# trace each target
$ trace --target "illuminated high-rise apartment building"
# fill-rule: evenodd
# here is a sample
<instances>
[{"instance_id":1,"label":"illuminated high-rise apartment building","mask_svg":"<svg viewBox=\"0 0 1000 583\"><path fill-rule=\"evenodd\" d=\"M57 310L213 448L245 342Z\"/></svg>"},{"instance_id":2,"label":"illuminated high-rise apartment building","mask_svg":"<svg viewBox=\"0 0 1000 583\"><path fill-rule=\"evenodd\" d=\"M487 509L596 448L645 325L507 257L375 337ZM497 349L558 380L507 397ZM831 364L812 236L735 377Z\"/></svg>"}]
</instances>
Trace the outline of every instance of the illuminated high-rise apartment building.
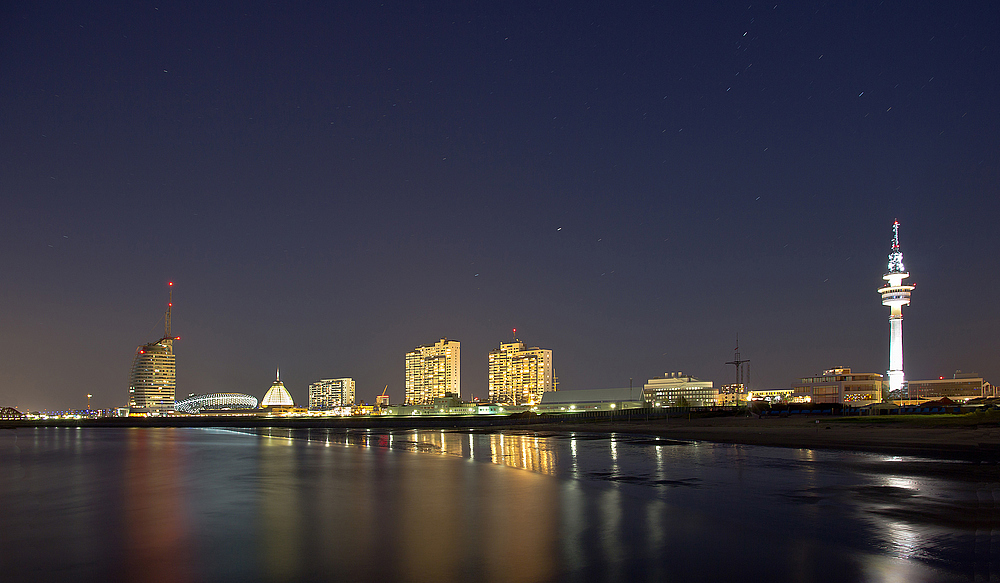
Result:
<instances>
[{"instance_id":1,"label":"illuminated high-rise apartment building","mask_svg":"<svg viewBox=\"0 0 1000 583\"><path fill-rule=\"evenodd\" d=\"M443 338L434 344L419 346L406 354L405 371L405 404L410 405L432 404L435 398L444 397L447 392L460 399L460 342Z\"/></svg>"},{"instance_id":2,"label":"illuminated high-rise apartment building","mask_svg":"<svg viewBox=\"0 0 1000 583\"><path fill-rule=\"evenodd\" d=\"M893 235L891 251L888 257L888 271L882 278L888 283L878 290L884 305L890 307L889 325L889 367L887 372L888 382L888 388L891 394L900 395L905 383L903 367L902 306L910 305L910 294L915 286L902 284L902 280L909 276L904 267L898 236L899 221L895 221L893 225Z\"/></svg>"},{"instance_id":3,"label":"illuminated high-rise apartment building","mask_svg":"<svg viewBox=\"0 0 1000 583\"><path fill-rule=\"evenodd\" d=\"M543 392L555 390L552 362L552 351L536 347L526 348L522 342L516 339L511 343L500 343L499 348L489 351L489 400L494 403L517 405L534 405L541 401Z\"/></svg>"},{"instance_id":4,"label":"illuminated high-rise apartment building","mask_svg":"<svg viewBox=\"0 0 1000 583\"><path fill-rule=\"evenodd\" d=\"M162 414L173 410L175 402L176 376L175 357L172 350L173 341L180 337L173 337L171 332L172 282L170 282L170 297L165 315L165 333L161 339L138 347L134 356L131 369L129 391L129 408L131 414Z\"/></svg>"},{"instance_id":5,"label":"illuminated high-rise apartment building","mask_svg":"<svg viewBox=\"0 0 1000 583\"><path fill-rule=\"evenodd\" d=\"M355 403L355 381L351 378L339 378L337 379L323 379L310 384L308 388L309 394L309 409L319 411L333 409L339 407L349 407Z\"/></svg>"}]
</instances>

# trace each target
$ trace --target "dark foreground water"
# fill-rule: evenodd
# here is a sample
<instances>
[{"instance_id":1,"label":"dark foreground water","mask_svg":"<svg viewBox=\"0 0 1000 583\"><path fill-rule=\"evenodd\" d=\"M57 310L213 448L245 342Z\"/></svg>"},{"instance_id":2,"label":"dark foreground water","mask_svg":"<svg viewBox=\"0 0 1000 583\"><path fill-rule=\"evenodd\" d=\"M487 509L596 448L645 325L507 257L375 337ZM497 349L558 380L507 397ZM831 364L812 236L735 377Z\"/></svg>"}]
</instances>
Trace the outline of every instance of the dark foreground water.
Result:
<instances>
[{"instance_id":1,"label":"dark foreground water","mask_svg":"<svg viewBox=\"0 0 1000 583\"><path fill-rule=\"evenodd\" d=\"M435 581L984 581L1000 579L1000 470L997 466L858 453L666 442L637 436L551 435L441 431L337 432L274 429L249 432L186 428L108 429L43 428L0 431L0 581Z\"/></svg>"}]
</instances>

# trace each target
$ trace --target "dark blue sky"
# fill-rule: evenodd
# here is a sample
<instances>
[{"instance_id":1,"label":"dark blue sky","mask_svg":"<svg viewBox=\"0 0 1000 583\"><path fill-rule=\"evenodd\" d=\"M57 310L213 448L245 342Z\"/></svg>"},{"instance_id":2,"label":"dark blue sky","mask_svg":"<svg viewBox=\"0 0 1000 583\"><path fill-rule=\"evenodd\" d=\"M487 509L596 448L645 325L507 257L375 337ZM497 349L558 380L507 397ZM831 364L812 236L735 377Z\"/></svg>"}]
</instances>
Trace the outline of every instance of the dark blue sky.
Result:
<instances>
[{"instance_id":1,"label":"dark blue sky","mask_svg":"<svg viewBox=\"0 0 1000 583\"><path fill-rule=\"evenodd\" d=\"M308 382L329 376L353 376L361 399L370 400L387 384L394 402L403 398L403 353L444 336L462 341L463 394L486 397L487 352L517 327L523 342L552 349L562 389L623 386L677 369L724 384L737 332L756 387L778 387L837 364L877 372L887 368L887 311L878 300L894 219L900 219L903 256L917 290L904 314L905 368L910 380L975 370L1000 383L996 350L1000 191L1000 95L995 5L978 3L886 2L762 4L452 3L152 3L7 2L0 11L0 404L30 409L84 406L89 391L100 408L124 404L134 347L160 337L167 281L174 280L179 394L230 391L264 394L278 365L295 399L305 401Z\"/></svg>"}]
</instances>

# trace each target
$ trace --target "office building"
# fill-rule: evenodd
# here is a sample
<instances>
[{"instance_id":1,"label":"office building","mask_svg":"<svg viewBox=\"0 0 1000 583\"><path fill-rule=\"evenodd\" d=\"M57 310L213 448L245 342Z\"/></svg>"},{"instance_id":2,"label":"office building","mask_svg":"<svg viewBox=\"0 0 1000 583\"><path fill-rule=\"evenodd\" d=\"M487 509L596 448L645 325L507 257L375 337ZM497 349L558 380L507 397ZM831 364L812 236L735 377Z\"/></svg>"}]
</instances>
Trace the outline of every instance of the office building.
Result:
<instances>
[{"instance_id":1,"label":"office building","mask_svg":"<svg viewBox=\"0 0 1000 583\"><path fill-rule=\"evenodd\" d=\"M526 348L523 343L515 339L512 343L501 343L497 349L491 350L489 354L488 400L493 403L517 405L534 405L541 401L543 393L554 390L554 382L551 350L536 347Z\"/></svg>"},{"instance_id":2,"label":"office building","mask_svg":"<svg viewBox=\"0 0 1000 583\"><path fill-rule=\"evenodd\" d=\"M460 342L444 338L433 344L419 346L405 355L405 405L425 405L432 404L435 398L441 398L449 394L461 399L460 386Z\"/></svg>"},{"instance_id":3,"label":"office building","mask_svg":"<svg viewBox=\"0 0 1000 583\"><path fill-rule=\"evenodd\" d=\"M715 406L718 402L718 389L714 388L712 381L703 381L690 375L686 375L682 372L667 373L662 377L655 377L647 381L643 388L643 398L654 407L692 407Z\"/></svg>"},{"instance_id":4,"label":"office building","mask_svg":"<svg viewBox=\"0 0 1000 583\"><path fill-rule=\"evenodd\" d=\"M883 375L876 373L855 373L848 367L841 366L826 370L822 374L810 377L800 378L798 382L792 384L792 401L811 403L839 403L856 407L882 402L883 386L884 382Z\"/></svg>"},{"instance_id":5,"label":"office building","mask_svg":"<svg viewBox=\"0 0 1000 583\"><path fill-rule=\"evenodd\" d=\"M889 366L887 374L889 394L901 394L905 383L905 378L903 367L902 307L910 305L910 295L915 286L902 284L902 280L910 276L903 266L903 256L900 249L898 234L899 222L895 221L893 225L893 235L891 251L888 257L888 271L882 278L888 283L877 291L882 299L882 304L890 308L889 322L890 326L889 341Z\"/></svg>"},{"instance_id":6,"label":"office building","mask_svg":"<svg viewBox=\"0 0 1000 583\"><path fill-rule=\"evenodd\" d=\"M355 403L355 381L351 378L339 378L337 379L325 379L317 381L309 385L309 410L316 411L329 410L341 407L349 407Z\"/></svg>"},{"instance_id":7,"label":"office building","mask_svg":"<svg viewBox=\"0 0 1000 583\"><path fill-rule=\"evenodd\" d=\"M975 373L962 373L962 371L956 371L951 378L940 377L936 379L908 381L907 386L908 398L920 400L935 400L946 397L954 401L966 401L977 398L991 398L999 396L997 388Z\"/></svg>"}]
</instances>

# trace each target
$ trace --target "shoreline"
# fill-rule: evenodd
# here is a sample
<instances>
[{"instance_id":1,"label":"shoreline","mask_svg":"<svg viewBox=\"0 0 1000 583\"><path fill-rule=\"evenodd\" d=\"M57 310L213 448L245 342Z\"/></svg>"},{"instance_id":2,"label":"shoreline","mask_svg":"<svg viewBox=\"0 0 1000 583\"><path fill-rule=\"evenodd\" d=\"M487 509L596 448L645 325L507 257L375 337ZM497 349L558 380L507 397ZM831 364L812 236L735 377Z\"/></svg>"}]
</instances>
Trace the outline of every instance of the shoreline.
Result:
<instances>
[{"instance_id":1,"label":"shoreline","mask_svg":"<svg viewBox=\"0 0 1000 583\"><path fill-rule=\"evenodd\" d=\"M421 419L382 419L380 423L363 422L359 419L332 420L272 419L240 420L222 417L175 419L164 418L84 420L51 420L39 422L0 422L0 429L55 427L147 428L152 427L251 428L277 427L293 429L370 430L382 431L431 429L478 432L510 431L555 434L583 433L648 435L679 442L702 441L716 443L804 449L834 449L898 455L913 455L937 458L995 463L1000 462L1000 425L996 416L990 415L977 419L961 419L962 423L954 423L955 417L933 417L897 420L883 418L843 417L764 418L723 416L688 419L676 417L645 420L641 418L609 419L529 419L492 418L473 420L466 418L429 417Z\"/></svg>"},{"instance_id":2,"label":"shoreline","mask_svg":"<svg viewBox=\"0 0 1000 583\"><path fill-rule=\"evenodd\" d=\"M978 424L948 426L929 423L900 423L866 422L859 418L836 417L792 419L727 418L677 419L646 421L543 424L526 427L510 427L506 429L552 432L624 433L655 436L676 441L700 441L716 443L804 449L834 449L898 455L911 455L992 463L1000 462L1000 425L995 420Z\"/></svg>"}]
</instances>

